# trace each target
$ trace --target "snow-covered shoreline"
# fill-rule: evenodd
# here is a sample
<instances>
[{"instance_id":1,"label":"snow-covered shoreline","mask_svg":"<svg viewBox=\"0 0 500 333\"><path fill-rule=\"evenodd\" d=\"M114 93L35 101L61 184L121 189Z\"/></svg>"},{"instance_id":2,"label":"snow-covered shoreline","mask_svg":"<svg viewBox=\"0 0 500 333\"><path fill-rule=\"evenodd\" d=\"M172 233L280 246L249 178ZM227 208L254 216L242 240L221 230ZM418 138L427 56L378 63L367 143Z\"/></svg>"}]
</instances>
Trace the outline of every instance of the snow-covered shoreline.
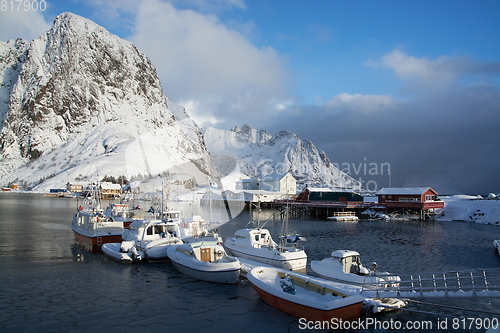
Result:
<instances>
[{"instance_id":1,"label":"snow-covered shoreline","mask_svg":"<svg viewBox=\"0 0 500 333\"><path fill-rule=\"evenodd\" d=\"M445 207L435 218L436 220L443 221L466 221L475 223L500 225L500 201L498 197L489 199L485 199L478 197L467 195L454 195L452 196L444 196L440 198L445 202Z\"/></svg>"}]
</instances>

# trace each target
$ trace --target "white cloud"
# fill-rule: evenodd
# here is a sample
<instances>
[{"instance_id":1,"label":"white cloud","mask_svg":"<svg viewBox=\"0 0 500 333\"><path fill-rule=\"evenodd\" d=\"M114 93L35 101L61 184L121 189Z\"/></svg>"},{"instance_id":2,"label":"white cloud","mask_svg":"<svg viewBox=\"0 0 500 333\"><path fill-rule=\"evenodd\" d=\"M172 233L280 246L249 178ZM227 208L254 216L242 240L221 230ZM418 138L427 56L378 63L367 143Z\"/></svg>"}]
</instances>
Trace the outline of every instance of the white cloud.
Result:
<instances>
[{"instance_id":1,"label":"white cloud","mask_svg":"<svg viewBox=\"0 0 500 333\"><path fill-rule=\"evenodd\" d=\"M51 28L51 23L46 22L40 11L32 11L34 10L27 11L22 10L18 11L0 11L0 40L5 41L21 37L29 41L39 37Z\"/></svg>"},{"instance_id":2,"label":"white cloud","mask_svg":"<svg viewBox=\"0 0 500 333\"><path fill-rule=\"evenodd\" d=\"M392 97L381 95L371 95L351 94L343 93L338 95L326 102L325 102L324 106L328 108L329 110L338 111L346 109L351 111L355 111L365 113L372 113L377 111L386 110L393 107L395 105L396 101L391 98Z\"/></svg>"},{"instance_id":3,"label":"white cloud","mask_svg":"<svg viewBox=\"0 0 500 333\"><path fill-rule=\"evenodd\" d=\"M490 63L475 61L467 56L456 57L440 56L435 59L431 59L423 57L419 58L411 56L399 49L396 49L386 54L378 61L369 61L364 64L374 67L385 67L393 69L398 77L407 81L413 89L441 90L446 89L464 79L469 82L472 77L480 77L480 81L491 75L496 75L500 74L500 63Z\"/></svg>"},{"instance_id":4,"label":"white cloud","mask_svg":"<svg viewBox=\"0 0 500 333\"><path fill-rule=\"evenodd\" d=\"M151 58L157 69L164 91L170 98L178 103L183 100L197 102L203 105L205 114L233 122L240 122L242 117L250 118L268 110L271 104L277 106L276 100L289 100L286 90L291 75L284 69L284 60L273 48L267 47L259 49L237 31L229 29L220 22L216 16L203 14L190 10L181 10L174 8L171 4L157 1L146 1L141 3L136 14L135 34L129 39Z\"/></svg>"}]
</instances>

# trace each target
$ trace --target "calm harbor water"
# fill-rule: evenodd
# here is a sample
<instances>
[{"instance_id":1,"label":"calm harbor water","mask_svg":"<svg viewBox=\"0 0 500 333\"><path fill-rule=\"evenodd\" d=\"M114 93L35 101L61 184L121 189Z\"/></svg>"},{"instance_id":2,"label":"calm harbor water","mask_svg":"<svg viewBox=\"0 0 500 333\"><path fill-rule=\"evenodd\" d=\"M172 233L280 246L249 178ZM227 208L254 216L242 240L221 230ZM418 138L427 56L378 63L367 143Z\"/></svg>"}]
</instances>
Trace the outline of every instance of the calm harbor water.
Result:
<instances>
[{"instance_id":1,"label":"calm harbor water","mask_svg":"<svg viewBox=\"0 0 500 333\"><path fill-rule=\"evenodd\" d=\"M239 284L232 286L197 281L178 273L170 263L123 265L107 260L102 254L89 252L76 243L70 228L70 222L77 206L76 199L48 198L32 194L0 193L0 332L99 331L154 331L163 332L173 330L216 332L256 332L260 331L301 332L299 320L270 307L262 301L247 280L242 279ZM500 258L492 246L492 241L500 238L500 227L460 222L408 221L361 221L357 223L337 223L309 220L289 220L289 231L299 233L308 239L303 243L309 261L327 258L334 249L349 249L358 251L365 266L376 260L380 270L406 276L415 273L500 267ZM410 304L409 309L433 312L437 315L397 311L373 316L380 322L398 321L402 323L431 321L433 328L419 331L434 332L486 331L469 325L469 321L460 322L460 329L453 329L450 315L468 318L500 318L496 315L415 304ZM431 298L423 301L489 312L500 312L500 298ZM219 228L223 239L232 236L236 230L245 226L250 218L249 211L244 211ZM281 220L271 220L266 225L276 239L282 228ZM189 216L194 211L203 216L200 207L178 205ZM388 330L371 328L356 330L342 330L349 332L382 332ZM270 213L263 212L261 219ZM447 329L442 328L446 320Z\"/></svg>"}]
</instances>

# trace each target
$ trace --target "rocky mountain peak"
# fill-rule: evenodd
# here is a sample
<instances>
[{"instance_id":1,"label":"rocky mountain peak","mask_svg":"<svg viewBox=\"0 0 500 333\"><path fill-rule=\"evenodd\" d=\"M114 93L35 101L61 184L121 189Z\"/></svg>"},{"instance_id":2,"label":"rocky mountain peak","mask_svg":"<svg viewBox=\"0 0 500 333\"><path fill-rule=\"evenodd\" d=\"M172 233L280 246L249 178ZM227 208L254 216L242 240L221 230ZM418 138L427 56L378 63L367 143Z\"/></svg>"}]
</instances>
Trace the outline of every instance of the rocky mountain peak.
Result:
<instances>
[{"instance_id":1,"label":"rocky mountain peak","mask_svg":"<svg viewBox=\"0 0 500 333\"><path fill-rule=\"evenodd\" d=\"M303 188L307 185L309 186L355 188L360 185L357 181L334 166L323 151L319 152L311 141L301 140L297 134L287 131L282 131L276 134L272 135L265 131L258 131L247 124L241 127L237 126L230 131L208 128L204 130L204 138L209 151L218 164L219 169L224 170L228 169L226 164L232 159L237 161L241 172L252 178L261 178L271 172L290 172L297 180L299 188Z\"/></svg>"},{"instance_id":2,"label":"rocky mountain peak","mask_svg":"<svg viewBox=\"0 0 500 333\"><path fill-rule=\"evenodd\" d=\"M175 110L180 117L178 122L169 108L154 66L146 55L139 51L135 45L112 34L92 21L71 13L63 13L56 17L50 30L28 44L21 40L0 44L0 68L3 72L0 88L4 103L0 105L2 125L0 137L0 180L11 179L10 171L31 162L30 168L42 163L35 175L42 175L47 168L47 163L62 170L75 167L86 158L93 158L101 154L124 151L129 143L140 138L149 138L159 155L165 154L176 156L170 160L182 163L196 161L198 171L208 176L214 169L199 129L184 111ZM143 174L148 174L157 169L145 162ZM67 156L61 161L63 150ZM18 179L26 176L15 174Z\"/></svg>"}]
</instances>

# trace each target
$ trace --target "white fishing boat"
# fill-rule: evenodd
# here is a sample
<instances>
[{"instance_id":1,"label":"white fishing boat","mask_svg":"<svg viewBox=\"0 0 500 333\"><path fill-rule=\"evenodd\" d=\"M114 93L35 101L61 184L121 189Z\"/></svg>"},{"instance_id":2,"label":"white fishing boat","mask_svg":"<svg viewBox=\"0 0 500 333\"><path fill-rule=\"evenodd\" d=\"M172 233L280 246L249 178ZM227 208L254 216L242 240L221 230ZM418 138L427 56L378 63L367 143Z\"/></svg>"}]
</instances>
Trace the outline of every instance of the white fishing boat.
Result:
<instances>
[{"instance_id":1,"label":"white fishing boat","mask_svg":"<svg viewBox=\"0 0 500 333\"><path fill-rule=\"evenodd\" d=\"M338 222L357 222L359 219L355 214L354 212L334 212L334 215L326 218L328 219L326 220L330 220Z\"/></svg>"},{"instance_id":2,"label":"white fishing boat","mask_svg":"<svg viewBox=\"0 0 500 333\"><path fill-rule=\"evenodd\" d=\"M368 288L393 287L397 286L398 282L401 280L399 276L394 276L387 272L376 272L377 267L376 263L372 263L372 270L365 268L361 263L358 252L346 250L339 250L332 252L331 257L318 261L311 261L311 269L320 276L334 281L354 285L363 286Z\"/></svg>"},{"instance_id":3,"label":"white fishing boat","mask_svg":"<svg viewBox=\"0 0 500 333\"><path fill-rule=\"evenodd\" d=\"M269 230L263 228L268 221L273 218L278 212L273 213L263 225L259 227L260 221L257 221L258 228L247 228L235 231L235 237L226 239L224 246L234 257L239 257L258 262L268 265L289 270L302 270L306 268L307 260L307 255L298 243L292 242L292 240L303 240L299 235L288 236L288 209L280 213L285 213L285 233L279 238L279 243L275 243L271 236Z\"/></svg>"},{"instance_id":4,"label":"white fishing boat","mask_svg":"<svg viewBox=\"0 0 500 333\"><path fill-rule=\"evenodd\" d=\"M235 258L227 255L223 247L216 241L202 241L195 243L188 243L170 247L167 252L170 259L178 271L182 273L197 279L212 282L234 284L238 282L240 273L240 262Z\"/></svg>"},{"instance_id":5,"label":"white fishing boat","mask_svg":"<svg viewBox=\"0 0 500 333\"><path fill-rule=\"evenodd\" d=\"M102 250L105 255L113 260L117 261L121 263L129 263L138 262L142 260L145 254L135 248L135 241L124 241L121 243L107 243L102 245Z\"/></svg>"},{"instance_id":6,"label":"white fishing boat","mask_svg":"<svg viewBox=\"0 0 500 333\"><path fill-rule=\"evenodd\" d=\"M206 224L204 219L200 215L195 215L188 218L181 219L183 220L177 222L179 226L180 237L184 242L189 243L198 242L202 240L207 241L216 241L222 244L222 239L218 233L214 230L207 230L205 227Z\"/></svg>"},{"instance_id":7,"label":"white fishing boat","mask_svg":"<svg viewBox=\"0 0 500 333\"><path fill-rule=\"evenodd\" d=\"M350 321L357 320L360 316L364 298L359 295L349 295L335 288L331 282L320 278L309 276L272 267L255 267L247 275L248 279L252 284L260 296L265 302L279 310L294 316L316 322L330 321L336 318L343 321Z\"/></svg>"},{"instance_id":8,"label":"white fishing boat","mask_svg":"<svg viewBox=\"0 0 500 333\"><path fill-rule=\"evenodd\" d=\"M146 214L146 212L138 207L138 206L131 208L127 204L119 203L110 203L106 209L103 214L108 220L119 221L123 222L124 228L126 228L135 220L148 218L150 214Z\"/></svg>"},{"instance_id":9,"label":"white fishing boat","mask_svg":"<svg viewBox=\"0 0 500 333\"><path fill-rule=\"evenodd\" d=\"M494 240L493 245L497 250L500 256L500 240Z\"/></svg>"},{"instance_id":10,"label":"white fishing boat","mask_svg":"<svg viewBox=\"0 0 500 333\"><path fill-rule=\"evenodd\" d=\"M101 207L101 200L100 198L99 185L93 187L85 201L87 202L89 207L84 209L82 205L77 207L77 211L74 215L70 226L74 234L75 239L80 243L85 243L94 246L100 246L103 244L108 243L121 242L124 229L124 225L123 220L120 219L116 220L111 217L106 217Z\"/></svg>"},{"instance_id":11,"label":"white fishing boat","mask_svg":"<svg viewBox=\"0 0 500 333\"><path fill-rule=\"evenodd\" d=\"M231 254L236 257L240 257L288 270L300 270L306 268L307 260L307 255L303 249L299 248L298 243L283 243L283 245L275 243L270 234L269 230L265 229L253 228L255 229L241 229L236 231L235 237L226 239L224 245Z\"/></svg>"},{"instance_id":12,"label":"white fishing boat","mask_svg":"<svg viewBox=\"0 0 500 333\"><path fill-rule=\"evenodd\" d=\"M182 240L176 235L179 235L179 226L174 222L170 222L154 219L152 220L138 220L133 222L123 233L123 240L133 242L134 246L138 251L143 253L143 258L149 261L160 260L168 260L167 249L170 245L182 244Z\"/></svg>"}]
</instances>

